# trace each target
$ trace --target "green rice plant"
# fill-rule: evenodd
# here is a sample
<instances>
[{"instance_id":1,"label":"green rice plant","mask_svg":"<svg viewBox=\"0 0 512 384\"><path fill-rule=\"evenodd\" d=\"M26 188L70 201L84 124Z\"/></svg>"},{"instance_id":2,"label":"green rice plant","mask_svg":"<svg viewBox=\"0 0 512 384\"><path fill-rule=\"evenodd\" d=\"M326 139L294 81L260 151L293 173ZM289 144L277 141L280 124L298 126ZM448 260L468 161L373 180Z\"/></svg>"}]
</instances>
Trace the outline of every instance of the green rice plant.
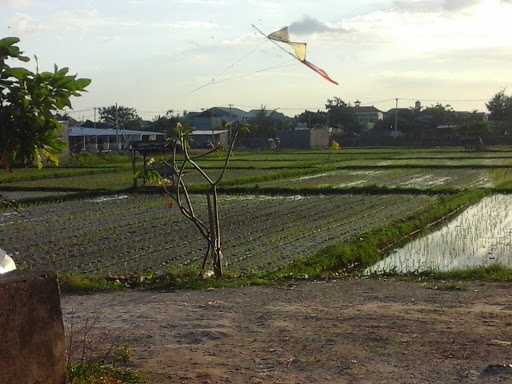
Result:
<instances>
[{"instance_id":1,"label":"green rice plant","mask_svg":"<svg viewBox=\"0 0 512 384\"><path fill-rule=\"evenodd\" d=\"M119 283L109 281L103 277L99 277L80 274L59 274L58 279L61 292L68 294L91 294L101 292L124 289L123 285Z\"/></svg>"},{"instance_id":2,"label":"green rice plant","mask_svg":"<svg viewBox=\"0 0 512 384\"><path fill-rule=\"evenodd\" d=\"M68 366L67 371L69 384L144 384L146 381L135 371L123 368L116 368L110 365L94 364L78 364L80 363Z\"/></svg>"},{"instance_id":3,"label":"green rice plant","mask_svg":"<svg viewBox=\"0 0 512 384\"><path fill-rule=\"evenodd\" d=\"M299 260L282 269L279 273L284 276L306 275L310 277L319 277L334 272L347 272L362 271L386 257L387 253L382 249L388 249L410 239L410 235L416 233L445 217L462 208L474 204L486 196L486 192L482 191L462 192L454 196L441 199L437 204L402 220L380 228L363 235L359 235L350 241L337 245L330 246L322 250L310 258Z\"/></svg>"}]
</instances>

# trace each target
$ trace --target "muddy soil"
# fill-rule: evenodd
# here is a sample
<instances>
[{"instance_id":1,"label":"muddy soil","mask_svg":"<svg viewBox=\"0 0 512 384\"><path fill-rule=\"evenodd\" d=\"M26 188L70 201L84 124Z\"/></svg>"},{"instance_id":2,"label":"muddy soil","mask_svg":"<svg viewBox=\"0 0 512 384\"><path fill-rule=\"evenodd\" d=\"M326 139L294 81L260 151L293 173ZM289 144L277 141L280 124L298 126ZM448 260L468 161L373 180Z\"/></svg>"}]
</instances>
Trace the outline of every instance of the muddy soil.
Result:
<instances>
[{"instance_id":1,"label":"muddy soil","mask_svg":"<svg viewBox=\"0 0 512 384\"><path fill-rule=\"evenodd\" d=\"M411 383L512 383L512 369L506 366L512 362L512 286L500 284L470 283L459 286L425 284L413 282L366 280L337 281L339 282L302 283L280 287L258 287L202 291L152 292L124 292L85 296L67 296L63 298L65 321L76 326L95 317L98 332L108 332L116 342L130 345L134 352L133 365L145 373L150 383Z\"/></svg>"}]
</instances>

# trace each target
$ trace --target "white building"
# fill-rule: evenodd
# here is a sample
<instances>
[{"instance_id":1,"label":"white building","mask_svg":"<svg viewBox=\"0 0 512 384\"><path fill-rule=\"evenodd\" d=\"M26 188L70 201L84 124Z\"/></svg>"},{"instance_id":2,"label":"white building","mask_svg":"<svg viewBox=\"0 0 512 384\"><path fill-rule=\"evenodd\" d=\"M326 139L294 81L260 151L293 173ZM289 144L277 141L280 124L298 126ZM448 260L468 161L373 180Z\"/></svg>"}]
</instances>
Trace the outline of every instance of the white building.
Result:
<instances>
[{"instance_id":1,"label":"white building","mask_svg":"<svg viewBox=\"0 0 512 384\"><path fill-rule=\"evenodd\" d=\"M71 152L105 152L129 149L130 143L140 141L163 141L165 138L165 134L158 132L141 131L109 128L87 128L86 127L72 127L68 129L69 147Z\"/></svg>"}]
</instances>

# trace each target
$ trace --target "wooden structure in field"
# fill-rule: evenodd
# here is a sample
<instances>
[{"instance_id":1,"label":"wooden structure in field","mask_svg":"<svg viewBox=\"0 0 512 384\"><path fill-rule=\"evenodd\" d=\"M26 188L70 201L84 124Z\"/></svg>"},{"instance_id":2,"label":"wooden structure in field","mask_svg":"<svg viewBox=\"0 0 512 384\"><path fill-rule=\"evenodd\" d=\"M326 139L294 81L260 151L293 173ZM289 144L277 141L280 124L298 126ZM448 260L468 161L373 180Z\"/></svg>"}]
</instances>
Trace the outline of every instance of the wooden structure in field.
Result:
<instances>
[{"instance_id":1,"label":"wooden structure in field","mask_svg":"<svg viewBox=\"0 0 512 384\"><path fill-rule=\"evenodd\" d=\"M146 185L147 180L148 168L148 160L152 157L158 155L169 155L171 150L169 144L165 142L149 142L139 141L131 143L131 156L133 175L133 187L137 189L139 180L142 179L143 185ZM140 155L142 158L143 164L143 168L142 173L137 171L137 160Z\"/></svg>"}]
</instances>

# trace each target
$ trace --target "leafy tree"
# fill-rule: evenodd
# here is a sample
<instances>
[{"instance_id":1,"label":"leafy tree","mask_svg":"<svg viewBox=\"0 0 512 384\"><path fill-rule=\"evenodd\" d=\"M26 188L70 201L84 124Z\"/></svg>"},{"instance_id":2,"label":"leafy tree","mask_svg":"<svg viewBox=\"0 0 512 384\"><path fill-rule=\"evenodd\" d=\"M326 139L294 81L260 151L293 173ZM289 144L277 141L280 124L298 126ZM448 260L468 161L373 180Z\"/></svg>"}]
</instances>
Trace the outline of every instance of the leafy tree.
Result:
<instances>
[{"instance_id":1,"label":"leafy tree","mask_svg":"<svg viewBox=\"0 0 512 384\"><path fill-rule=\"evenodd\" d=\"M137 113L137 111L133 108L122 106L116 104L108 107L99 108L99 112L101 121L111 126L116 126L120 128L131 129L139 129L142 125L142 121L141 117Z\"/></svg>"},{"instance_id":2,"label":"leafy tree","mask_svg":"<svg viewBox=\"0 0 512 384\"><path fill-rule=\"evenodd\" d=\"M158 115L150 124L148 128L152 131L161 132L165 133L169 136L175 135L176 128L178 123L180 122L180 118L178 116L174 115L174 111L170 110L163 115Z\"/></svg>"},{"instance_id":3,"label":"leafy tree","mask_svg":"<svg viewBox=\"0 0 512 384\"><path fill-rule=\"evenodd\" d=\"M321 111L314 112L306 110L306 111L295 117L295 119L299 122L306 124L308 128L321 127L325 127L328 123L328 116L327 112Z\"/></svg>"},{"instance_id":4,"label":"leafy tree","mask_svg":"<svg viewBox=\"0 0 512 384\"><path fill-rule=\"evenodd\" d=\"M444 125L453 124L457 123L457 117L456 113L451 105L443 105L439 103L437 104L426 108L422 111L422 115L430 118L431 124L431 128L434 128L440 125Z\"/></svg>"},{"instance_id":5,"label":"leafy tree","mask_svg":"<svg viewBox=\"0 0 512 384\"><path fill-rule=\"evenodd\" d=\"M27 165L35 162L40 168L46 160L58 165L58 155L64 147L64 143L61 138L59 132L61 128L57 120L57 113L66 108L71 108L71 96L80 97L92 80L77 78L77 75L70 75L68 68L59 69L56 65L53 72L34 72L22 67L13 67L8 64L13 61L29 62L29 58L25 57L17 45L20 40L14 37L0 39L0 165L5 169L10 170L14 162L19 162Z\"/></svg>"},{"instance_id":6,"label":"leafy tree","mask_svg":"<svg viewBox=\"0 0 512 384\"><path fill-rule=\"evenodd\" d=\"M339 128L343 128L346 133L354 133L360 131L360 127L355 115L355 108L338 97L334 97L333 99L328 99L326 106L328 119L329 124L335 127Z\"/></svg>"},{"instance_id":7,"label":"leafy tree","mask_svg":"<svg viewBox=\"0 0 512 384\"><path fill-rule=\"evenodd\" d=\"M504 90L502 90L492 97L492 98L486 105L490 113L490 120L498 122L512 122L512 96L506 95Z\"/></svg>"},{"instance_id":8,"label":"leafy tree","mask_svg":"<svg viewBox=\"0 0 512 384\"><path fill-rule=\"evenodd\" d=\"M288 119L283 117L284 115L280 114L275 110L269 110L262 106L260 110L256 111L256 115L248 121L250 127L250 131L251 135L259 137L268 138L274 137L278 131L289 128L288 123Z\"/></svg>"}]
</instances>

